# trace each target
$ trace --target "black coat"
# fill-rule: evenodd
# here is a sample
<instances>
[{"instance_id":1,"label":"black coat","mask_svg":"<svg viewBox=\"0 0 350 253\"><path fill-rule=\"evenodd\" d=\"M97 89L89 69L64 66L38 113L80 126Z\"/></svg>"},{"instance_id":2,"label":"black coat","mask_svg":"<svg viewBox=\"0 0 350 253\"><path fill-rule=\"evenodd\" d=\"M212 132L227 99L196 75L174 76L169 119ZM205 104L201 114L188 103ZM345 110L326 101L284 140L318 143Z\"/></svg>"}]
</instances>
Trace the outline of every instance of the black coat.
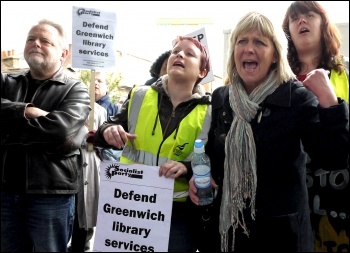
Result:
<instances>
[{"instance_id":1,"label":"black coat","mask_svg":"<svg viewBox=\"0 0 350 253\"><path fill-rule=\"evenodd\" d=\"M256 252L264 250L284 252L289 251L313 251L314 245L310 221L306 180L306 156L304 149L310 154L311 159L315 160L324 168L330 170L348 168L349 134L349 112L345 101L339 100L340 104L327 109L318 107L318 99L299 82L294 81L283 84L260 104L260 108L255 119L250 122L253 132L256 146L257 168L256 219L251 221L250 215L246 215L250 238L236 230L235 250ZM212 97L212 123L206 150L211 159L213 176L221 189L224 172L225 149L225 139L233 119L232 110L229 104L229 89L227 85L214 90ZM212 225L213 234L210 247L215 250L219 249L220 242L218 234L218 218ZM216 203L216 217L218 217L221 195L220 190ZM262 111L262 117L259 124L257 117Z\"/></svg>"},{"instance_id":2,"label":"black coat","mask_svg":"<svg viewBox=\"0 0 350 253\"><path fill-rule=\"evenodd\" d=\"M72 80L61 69L50 79L43 82L34 93L29 104L26 100L29 88L28 72L8 75L2 74L1 81L1 188L6 190L19 191L23 193L52 194L76 194L78 184L78 170L81 170L81 163L80 148L86 134L84 124L90 112L90 99L87 87L78 80ZM27 106L34 106L49 112L48 116L29 119L24 117L24 111Z\"/></svg>"}]
</instances>

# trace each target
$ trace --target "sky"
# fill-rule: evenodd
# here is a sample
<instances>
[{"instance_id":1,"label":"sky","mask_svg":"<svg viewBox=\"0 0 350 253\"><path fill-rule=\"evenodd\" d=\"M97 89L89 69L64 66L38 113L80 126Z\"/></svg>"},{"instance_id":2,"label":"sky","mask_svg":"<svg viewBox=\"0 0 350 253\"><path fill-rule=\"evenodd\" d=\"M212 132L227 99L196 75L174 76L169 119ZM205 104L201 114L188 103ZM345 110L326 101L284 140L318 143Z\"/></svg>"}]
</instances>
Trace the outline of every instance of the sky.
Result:
<instances>
[{"instance_id":1,"label":"sky","mask_svg":"<svg viewBox=\"0 0 350 253\"><path fill-rule=\"evenodd\" d=\"M258 11L270 18L279 34L284 38L281 27L285 12L291 1L162 1L1 1L1 51L15 49L17 53L23 51L25 40L28 32L33 25L43 17L59 23L63 26L71 43L72 23L72 6L98 9L105 11L115 12L117 17L116 32L116 46L118 50L149 60L153 62L159 55L171 47L172 40L178 35L185 35L205 27L213 69L215 75L215 66L221 68L223 64L224 32L233 28L241 16L250 11ZM174 27L173 33L171 29L163 30L155 23L162 18L208 18L212 20L212 25L199 27ZM349 23L349 1L320 1L327 11L331 21L335 23Z\"/></svg>"}]
</instances>

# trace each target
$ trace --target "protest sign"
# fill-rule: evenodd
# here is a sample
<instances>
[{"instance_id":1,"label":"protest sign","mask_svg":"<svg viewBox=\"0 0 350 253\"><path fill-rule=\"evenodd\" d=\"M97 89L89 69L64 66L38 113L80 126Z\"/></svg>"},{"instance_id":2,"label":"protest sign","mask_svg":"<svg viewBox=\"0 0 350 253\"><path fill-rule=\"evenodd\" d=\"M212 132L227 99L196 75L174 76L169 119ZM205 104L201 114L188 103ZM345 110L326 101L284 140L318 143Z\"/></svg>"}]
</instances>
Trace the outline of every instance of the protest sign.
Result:
<instances>
[{"instance_id":1,"label":"protest sign","mask_svg":"<svg viewBox=\"0 0 350 253\"><path fill-rule=\"evenodd\" d=\"M72 67L76 68L98 70L111 70L115 67L116 49L115 37L116 25L116 13L96 9L73 6L72 48Z\"/></svg>"},{"instance_id":2,"label":"protest sign","mask_svg":"<svg viewBox=\"0 0 350 253\"><path fill-rule=\"evenodd\" d=\"M111 252L149 251L158 252L164 252L168 250L174 183L174 179L162 177L159 177L158 173L159 167L137 164L127 165L112 161L102 161L100 169L100 189L96 232L94 246L94 251Z\"/></svg>"}]
</instances>

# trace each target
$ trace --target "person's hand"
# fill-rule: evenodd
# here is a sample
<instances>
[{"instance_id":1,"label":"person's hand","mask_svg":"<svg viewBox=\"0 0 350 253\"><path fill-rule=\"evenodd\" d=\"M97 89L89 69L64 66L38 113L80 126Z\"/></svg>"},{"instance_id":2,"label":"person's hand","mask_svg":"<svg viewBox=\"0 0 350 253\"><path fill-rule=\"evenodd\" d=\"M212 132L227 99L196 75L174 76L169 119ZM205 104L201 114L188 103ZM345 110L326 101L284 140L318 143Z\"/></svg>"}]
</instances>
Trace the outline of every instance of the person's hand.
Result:
<instances>
[{"instance_id":1,"label":"person's hand","mask_svg":"<svg viewBox=\"0 0 350 253\"><path fill-rule=\"evenodd\" d=\"M187 173L187 169L185 165L179 162L174 161L170 161L161 165L159 169L159 176L165 176L166 178L173 177L171 178L176 178L182 175Z\"/></svg>"},{"instance_id":2,"label":"person's hand","mask_svg":"<svg viewBox=\"0 0 350 253\"><path fill-rule=\"evenodd\" d=\"M197 195L197 189L194 183L194 177L192 176L189 182L189 195L191 200L194 204L199 205L199 199ZM211 184L213 188L217 190L218 188L218 186L213 178L211 176Z\"/></svg>"},{"instance_id":3,"label":"person's hand","mask_svg":"<svg viewBox=\"0 0 350 253\"><path fill-rule=\"evenodd\" d=\"M320 69L317 69L310 71L306 76L305 80L303 82L304 86L308 89L315 94L319 101L320 106L327 108L334 105L337 105L338 103L337 97L333 87L328 77L329 72L328 70Z\"/></svg>"},{"instance_id":4,"label":"person's hand","mask_svg":"<svg viewBox=\"0 0 350 253\"><path fill-rule=\"evenodd\" d=\"M114 125L109 127L108 127L104 130L103 135L105 140L108 144L116 147L120 149L123 148L128 139L134 139L138 136L134 134L130 134L125 131L121 125Z\"/></svg>"},{"instance_id":5,"label":"person's hand","mask_svg":"<svg viewBox=\"0 0 350 253\"><path fill-rule=\"evenodd\" d=\"M197 190L197 189L194 183L194 178L193 175L189 181L189 195L191 200L194 204L199 205L199 199L197 195L196 196Z\"/></svg>"},{"instance_id":6,"label":"person's hand","mask_svg":"<svg viewBox=\"0 0 350 253\"><path fill-rule=\"evenodd\" d=\"M30 106L27 106L25 109L24 114L27 119L31 119L36 118L42 116L46 116L49 112L43 110L39 108Z\"/></svg>"}]
</instances>

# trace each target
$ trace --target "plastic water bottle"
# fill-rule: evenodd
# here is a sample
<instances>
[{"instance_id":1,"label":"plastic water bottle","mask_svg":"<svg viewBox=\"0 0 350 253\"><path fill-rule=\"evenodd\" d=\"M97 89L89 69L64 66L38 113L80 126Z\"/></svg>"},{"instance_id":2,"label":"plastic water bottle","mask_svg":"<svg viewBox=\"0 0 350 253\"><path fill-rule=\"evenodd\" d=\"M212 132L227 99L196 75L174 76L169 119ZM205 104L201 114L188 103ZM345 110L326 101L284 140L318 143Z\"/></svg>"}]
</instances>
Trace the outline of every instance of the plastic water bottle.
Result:
<instances>
[{"instance_id":1,"label":"plastic water bottle","mask_svg":"<svg viewBox=\"0 0 350 253\"><path fill-rule=\"evenodd\" d=\"M191 164L193 172L194 179L194 183L197 189L197 195L199 198L199 205L203 206L211 204L213 201L213 193L211 183L211 172L210 161L209 157L205 153L203 140L197 139L194 145L194 152L191 160Z\"/></svg>"}]
</instances>

